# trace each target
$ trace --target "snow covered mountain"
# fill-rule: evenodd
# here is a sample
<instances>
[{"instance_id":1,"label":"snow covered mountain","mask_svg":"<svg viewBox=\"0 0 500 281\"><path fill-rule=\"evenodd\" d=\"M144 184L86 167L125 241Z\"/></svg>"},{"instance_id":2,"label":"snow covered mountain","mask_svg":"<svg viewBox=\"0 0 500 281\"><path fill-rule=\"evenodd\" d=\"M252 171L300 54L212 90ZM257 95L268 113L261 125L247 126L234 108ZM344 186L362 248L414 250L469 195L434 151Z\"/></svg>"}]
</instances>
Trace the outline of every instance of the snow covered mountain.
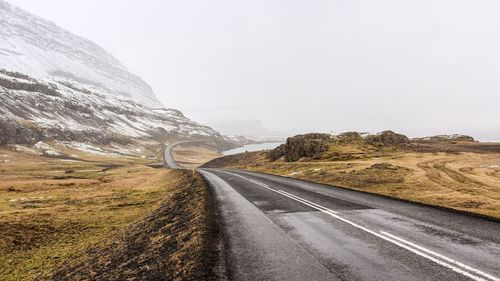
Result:
<instances>
[{"instance_id":1,"label":"snow covered mountain","mask_svg":"<svg viewBox=\"0 0 500 281\"><path fill-rule=\"evenodd\" d=\"M132 98L152 108L162 108L163 106L157 99L149 85L137 76L129 72L117 59L93 42L75 35L59 27L53 23L31 14L4 1L0 0L0 69L20 72L38 79L55 78L64 78L92 88L99 88L113 94Z\"/></svg>"},{"instance_id":2,"label":"snow covered mountain","mask_svg":"<svg viewBox=\"0 0 500 281\"><path fill-rule=\"evenodd\" d=\"M240 144L223 136L213 129L190 120L179 111L165 108L156 98L151 89L143 80L131 73L111 55L94 43L65 31L49 21L44 20L0 0L0 145L24 145L28 147L46 147L47 144L68 146L76 149L94 147L93 151L102 151L102 149L138 151L146 147L162 147L164 143L185 140L211 139L218 148L231 148Z\"/></svg>"},{"instance_id":3,"label":"snow covered mountain","mask_svg":"<svg viewBox=\"0 0 500 281\"><path fill-rule=\"evenodd\" d=\"M218 145L223 146L227 143L224 137L209 127L201 125L188 119L179 111L172 109L151 109L144 105L126 97L111 95L105 91L89 90L72 81L54 77L50 80L38 80L20 73L0 70L0 145L13 144L25 144L32 145L42 141L51 141L87 143L106 145L111 143L139 145L144 142L160 144L166 142L194 139L211 139Z\"/></svg>"}]
</instances>

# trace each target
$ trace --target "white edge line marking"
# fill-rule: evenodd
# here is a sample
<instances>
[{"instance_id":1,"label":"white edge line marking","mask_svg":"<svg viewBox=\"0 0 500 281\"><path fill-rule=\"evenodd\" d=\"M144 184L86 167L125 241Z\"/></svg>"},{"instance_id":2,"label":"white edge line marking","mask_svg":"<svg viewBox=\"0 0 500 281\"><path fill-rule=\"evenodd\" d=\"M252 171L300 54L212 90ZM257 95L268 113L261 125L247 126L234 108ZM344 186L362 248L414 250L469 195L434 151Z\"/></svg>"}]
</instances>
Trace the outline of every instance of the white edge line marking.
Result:
<instances>
[{"instance_id":1,"label":"white edge line marking","mask_svg":"<svg viewBox=\"0 0 500 281\"><path fill-rule=\"evenodd\" d=\"M451 263L455 264L475 273L478 274L495 281L500 281L500 279L487 273L481 271L464 264L433 251L420 246L416 244L399 237L383 231L381 231L381 233L394 239L411 246L420 250L428 253L447 261Z\"/></svg>"},{"instance_id":2,"label":"white edge line marking","mask_svg":"<svg viewBox=\"0 0 500 281\"><path fill-rule=\"evenodd\" d=\"M494 281L500 281L500 279L476 269L432 251L398 237L382 231L381 234L343 218L337 215L337 213L322 206L281 190L275 190L263 183L247 178L243 176L225 171L222 172L242 178L269 190L275 192L318 210L323 212L335 218L362 230L414 253L438 264L477 281L487 281L486 279L472 274L466 271L422 252L423 251L457 265L475 273L483 276ZM418 249L411 248L413 247Z\"/></svg>"},{"instance_id":3,"label":"white edge line marking","mask_svg":"<svg viewBox=\"0 0 500 281\"><path fill-rule=\"evenodd\" d=\"M378 233L348 220L338 216L334 214L330 214L330 216L334 217L364 231L376 236L382 239L392 243L398 246L430 260L440 265L448 268L454 271L470 278L477 281L486 281L486 279L479 277L461 269L424 253L408 246L393 239L384 235Z\"/></svg>"}]
</instances>

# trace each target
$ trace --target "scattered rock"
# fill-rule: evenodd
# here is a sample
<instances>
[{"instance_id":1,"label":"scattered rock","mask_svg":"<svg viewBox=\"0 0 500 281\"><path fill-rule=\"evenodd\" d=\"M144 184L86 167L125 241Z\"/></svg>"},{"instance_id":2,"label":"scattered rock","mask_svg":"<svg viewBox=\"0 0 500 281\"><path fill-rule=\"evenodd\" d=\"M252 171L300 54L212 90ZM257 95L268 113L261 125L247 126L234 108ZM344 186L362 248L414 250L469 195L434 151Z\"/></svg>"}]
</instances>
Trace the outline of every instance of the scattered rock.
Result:
<instances>
[{"instance_id":1,"label":"scattered rock","mask_svg":"<svg viewBox=\"0 0 500 281\"><path fill-rule=\"evenodd\" d=\"M400 167L387 163L379 163L375 164L370 167L371 169L384 170L398 170Z\"/></svg>"},{"instance_id":2,"label":"scattered rock","mask_svg":"<svg viewBox=\"0 0 500 281\"><path fill-rule=\"evenodd\" d=\"M453 205L453 206L457 207L462 208L472 209L482 207L480 206L484 205L484 202L480 202L471 200L471 201L460 202Z\"/></svg>"}]
</instances>

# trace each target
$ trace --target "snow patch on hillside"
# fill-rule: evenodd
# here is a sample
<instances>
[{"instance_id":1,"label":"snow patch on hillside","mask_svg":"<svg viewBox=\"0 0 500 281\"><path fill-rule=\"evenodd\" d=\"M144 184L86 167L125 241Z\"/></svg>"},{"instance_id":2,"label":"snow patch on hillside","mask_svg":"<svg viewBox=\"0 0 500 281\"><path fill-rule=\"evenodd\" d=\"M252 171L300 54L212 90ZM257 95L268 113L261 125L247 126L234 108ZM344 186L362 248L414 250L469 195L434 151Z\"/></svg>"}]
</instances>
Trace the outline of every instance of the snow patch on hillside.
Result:
<instances>
[{"instance_id":1,"label":"snow patch on hillside","mask_svg":"<svg viewBox=\"0 0 500 281\"><path fill-rule=\"evenodd\" d=\"M55 129L88 135L94 134L96 138L103 134L121 136L125 139L155 140L173 137L183 139L194 137L213 138L223 140L221 135L209 127L201 125L188 119L176 110L153 110L129 98L113 95L101 89L87 90L85 86L77 83L53 78L43 79L35 79L19 73L14 73L0 70L0 119L13 120L24 126L34 126L49 131L48 129Z\"/></svg>"},{"instance_id":2,"label":"snow patch on hillside","mask_svg":"<svg viewBox=\"0 0 500 281\"><path fill-rule=\"evenodd\" d=\"M59 27L51 22L38 17L11 5L4 1L0 0L0 69L22 72L38 79L55 78L61 78L82 84L87 87L100 88L112 94L130 97L150 107L156 108L164 106L157 99L150 86L137 76L129 72L117 59L93 42L73 34Z\"/></svg>"}]
</instances>

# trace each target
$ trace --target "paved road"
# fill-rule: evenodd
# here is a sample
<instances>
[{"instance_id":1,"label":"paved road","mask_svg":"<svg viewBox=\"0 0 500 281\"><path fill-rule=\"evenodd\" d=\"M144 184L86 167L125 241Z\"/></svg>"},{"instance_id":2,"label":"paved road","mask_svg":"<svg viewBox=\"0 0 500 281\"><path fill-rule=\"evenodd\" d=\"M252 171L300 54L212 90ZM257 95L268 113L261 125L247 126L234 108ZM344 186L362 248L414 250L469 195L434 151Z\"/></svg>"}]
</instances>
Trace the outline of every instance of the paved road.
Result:
<instances>
[{"instance_id":1,"label":"paved road","mask_svg":"<svg viewBox=\"0 0 500 281\"><path fill-rule=\"evenodd\" d=\"M181 169L182 167L175 162L172 156L172 149L176 146L181 144L196 143L206 143L210 142L210 140L206 140L200 139L201 140L196 140L184 141L176 142L165 146L164 151L164 158L165 166L166 166L173 169Z\"/></svg>"},{"instance_id":2,"label":"paved road","mask_svg":"<svg viewBox=\"0 0 500 281\"><path fill-rule=\"evenodd\" d=\"M178 142L166 146L164 150L164 161L166 166L172 169L177 169L181 168L174 160L172 156L172 150L175 146L186 142Z\"/></svg>"},{"instance_id":3,"label":"paved road","mask_svg":"<svg viewBox=\"0 0 500 281\"><path fill-rule=\"evenodd\" d=\"M308 182L246 171L202 169L201 173L211 185L217 201L223 232L228 273L232 280L430 280L500 280L500 223L444 210L404 202L379 196Z\"/></svg>"}]
</instances>

